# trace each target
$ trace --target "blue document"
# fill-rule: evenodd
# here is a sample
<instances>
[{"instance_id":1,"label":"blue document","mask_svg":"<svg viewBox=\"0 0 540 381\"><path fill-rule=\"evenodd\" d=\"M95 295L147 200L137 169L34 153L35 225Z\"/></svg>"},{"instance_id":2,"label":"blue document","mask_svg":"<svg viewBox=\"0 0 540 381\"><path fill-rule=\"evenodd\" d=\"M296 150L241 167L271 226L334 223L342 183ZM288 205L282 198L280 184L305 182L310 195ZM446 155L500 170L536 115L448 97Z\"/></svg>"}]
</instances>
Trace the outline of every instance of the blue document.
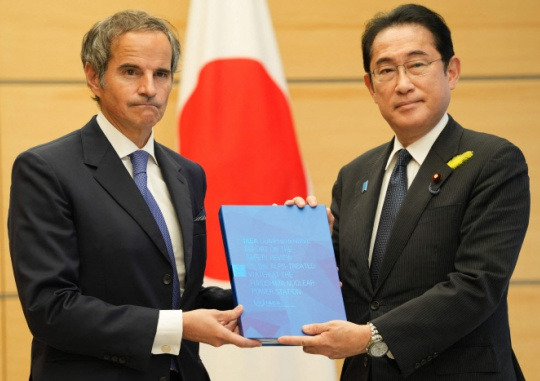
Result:
<instances>
[{"instance_id":1,"label":"blue document","mask_svg":"<svg viewBox=\"0 0 540 381\"><path fill-rule=\"evenodd\" d=\"M346 320L345 312L325 207L321 204L315 208L307 207L303 208L284 206L222 206L219 213L222 233L235 303L244 305L244 311L240 318L240 333L245 337L261 340L265 344L275 344L278 337L286 335L303 335L302 326L306 324L326 322L332 320Z\"/></svg>"}]
</instances>

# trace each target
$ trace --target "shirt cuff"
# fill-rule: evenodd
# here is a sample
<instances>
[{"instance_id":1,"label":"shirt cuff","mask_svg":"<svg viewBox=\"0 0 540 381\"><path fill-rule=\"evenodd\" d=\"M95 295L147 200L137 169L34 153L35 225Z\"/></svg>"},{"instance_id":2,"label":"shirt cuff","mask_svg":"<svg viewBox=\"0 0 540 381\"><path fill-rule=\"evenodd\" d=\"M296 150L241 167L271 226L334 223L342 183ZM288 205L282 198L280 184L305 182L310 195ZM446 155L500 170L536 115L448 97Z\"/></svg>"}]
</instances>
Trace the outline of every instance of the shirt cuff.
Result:
<instances>
[{"instance_id":1,"label":"shirt cuff","mask_svg":"<svg viewBox=\"0 0 540 381\"><path fill-rule=\"evenodd\" d=\"M179 355L183 330L183 325L182 310L160 310L155 338L152 348L152 354L156 355L163 354Z\"/></svg>"}]
</instances>

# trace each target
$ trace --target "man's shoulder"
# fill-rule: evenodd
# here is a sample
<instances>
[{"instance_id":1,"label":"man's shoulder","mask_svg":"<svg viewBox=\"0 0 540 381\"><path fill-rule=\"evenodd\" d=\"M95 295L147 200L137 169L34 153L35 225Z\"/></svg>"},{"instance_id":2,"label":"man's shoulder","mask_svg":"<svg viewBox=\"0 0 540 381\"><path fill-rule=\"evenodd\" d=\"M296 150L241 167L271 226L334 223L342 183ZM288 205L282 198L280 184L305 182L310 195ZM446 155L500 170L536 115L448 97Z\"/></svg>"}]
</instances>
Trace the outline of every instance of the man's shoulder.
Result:
<instances>
[{"instance_id":1,"label":"man's shoulder","mask_svg":"<svg viewBox=\"0 0 540 381\"><path fill-rule=\"evenodd\" d=\"M494 146L513 145L510 141L503 137L492 133L467 128L463 126L455 120L451 118L449 124L460 130L462 132L461 137L461 145L466 144L472 146Z\"/></svg>"},{"instance_id":2,"label":"man's shoulder","mask_svg":"<svg viewBox=\"0 0 540 381\"><path fill-rule=\"evenodd\" d=\"M499 145L512 144L505 138L491 133L473 130L467 128L463 128L463 136L462 141L466 142L470 144L479 145Z\"/></svg>"},{"instance_id":3,"label":"man's shoulder","mask_svg":"<svg viewBox=\"0 0 540 381\"><path fill-rule=\"evenodd\" d=\"M498 152L510 150L522 153L521 152L520 148L504 137L491 133L474 130L462 127L463 131L459 146L461 151L473 151L475 155L490 157L497 155Z\"/></svg>"},{"instance_id":4,"label":"man's shoulder","mask_svg":"<svg viewBox=\"0 0 540 381\"><path fill-rule=\"evenodd\" d=\"M81 146L81 133L82 129L78 129L64 135L48 142L43 143L33 147L29 148L18 155L19 157L32 156L38 156L49 161L61 161L70 160L68 158L74 155L80 156L82 153Z\"/></svg>"},{"instance_id":5,"label":"man's shoulder","mask_svg":"<svg viewBox=\"0 0 540 381\"><path fill-rule=\"evenodd\" d=\"M365 152L348 163L343 166L344 170L356 168L361 167L372 167L375 162L384 158L387 152L390 147L389 143L384 143Z\"/></svg>"}]
</instances>

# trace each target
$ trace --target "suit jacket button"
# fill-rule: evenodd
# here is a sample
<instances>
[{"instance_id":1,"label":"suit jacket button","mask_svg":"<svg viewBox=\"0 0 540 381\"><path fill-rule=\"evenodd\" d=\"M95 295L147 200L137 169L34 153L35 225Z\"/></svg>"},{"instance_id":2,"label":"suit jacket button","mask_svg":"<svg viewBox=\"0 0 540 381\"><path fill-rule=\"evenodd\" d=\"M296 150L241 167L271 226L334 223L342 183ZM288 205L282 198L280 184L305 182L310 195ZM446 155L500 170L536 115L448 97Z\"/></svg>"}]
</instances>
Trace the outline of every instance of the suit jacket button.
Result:
<instances>
[{"instance_id":1,"label":"suit jacket button","mask_svg":"<svg viewBox=\"0 0 540 381\"><path fill-rule=\"evenodd\" d=\"M378 301L375 301L371 302L370 306L371 310L375 311L379 309L380 305Z\"/></svg>"},{"instance_id":2,"label":"suit jacket button","mask_svg":"<svg viewBox=\"0 0 540 381\"><path fill-rule=\"evenodd\" d=\"M165 274L162 279L163 283L163 284L168 285L172 283L172 276L169 274Z\"/></svg>"}]
</instances>

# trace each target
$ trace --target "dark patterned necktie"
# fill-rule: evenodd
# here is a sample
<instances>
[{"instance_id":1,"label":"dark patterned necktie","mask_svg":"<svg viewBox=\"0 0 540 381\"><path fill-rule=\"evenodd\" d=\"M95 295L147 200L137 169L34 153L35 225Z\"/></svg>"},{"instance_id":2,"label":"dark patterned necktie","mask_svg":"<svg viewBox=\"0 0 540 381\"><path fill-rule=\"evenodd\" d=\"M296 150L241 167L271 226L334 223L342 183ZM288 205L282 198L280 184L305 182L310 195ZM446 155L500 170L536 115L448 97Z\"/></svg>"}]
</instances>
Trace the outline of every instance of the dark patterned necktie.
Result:
<instances>
[{"instance_id":1,"label":"dark patterned necktie","mask_svg":"<svg viewBox=\"0 0 540 381\"><path fill-rule=\"evenodd\" d=\"M372 255L370 270L371 282L374 287L378 278L380 268L387 245L389 236L396 216L407 191L407 165L412 158L406 149L399 150L399 152L396 164L392 172L385 197L378 227L377 234Z\"/></svg>"},{"instance_id":2,"label":"dark patterned necktie","mask_svg":"<svg viewBox=\"0 0 540 381\"><path fill-rule=\"evenodd\" d=\"M146 170L147 166L149 153L142 150L138 150L131 154L130 157L133 167L134 180L149 208L157 224L165 242L170 262L172 266L173 288L173 292L172 309L178 309L180 304L180 288L177 269L171 240L165 220L161 211L155 199L147 187L147 174Z\"/></svg>"}]
</instances>

